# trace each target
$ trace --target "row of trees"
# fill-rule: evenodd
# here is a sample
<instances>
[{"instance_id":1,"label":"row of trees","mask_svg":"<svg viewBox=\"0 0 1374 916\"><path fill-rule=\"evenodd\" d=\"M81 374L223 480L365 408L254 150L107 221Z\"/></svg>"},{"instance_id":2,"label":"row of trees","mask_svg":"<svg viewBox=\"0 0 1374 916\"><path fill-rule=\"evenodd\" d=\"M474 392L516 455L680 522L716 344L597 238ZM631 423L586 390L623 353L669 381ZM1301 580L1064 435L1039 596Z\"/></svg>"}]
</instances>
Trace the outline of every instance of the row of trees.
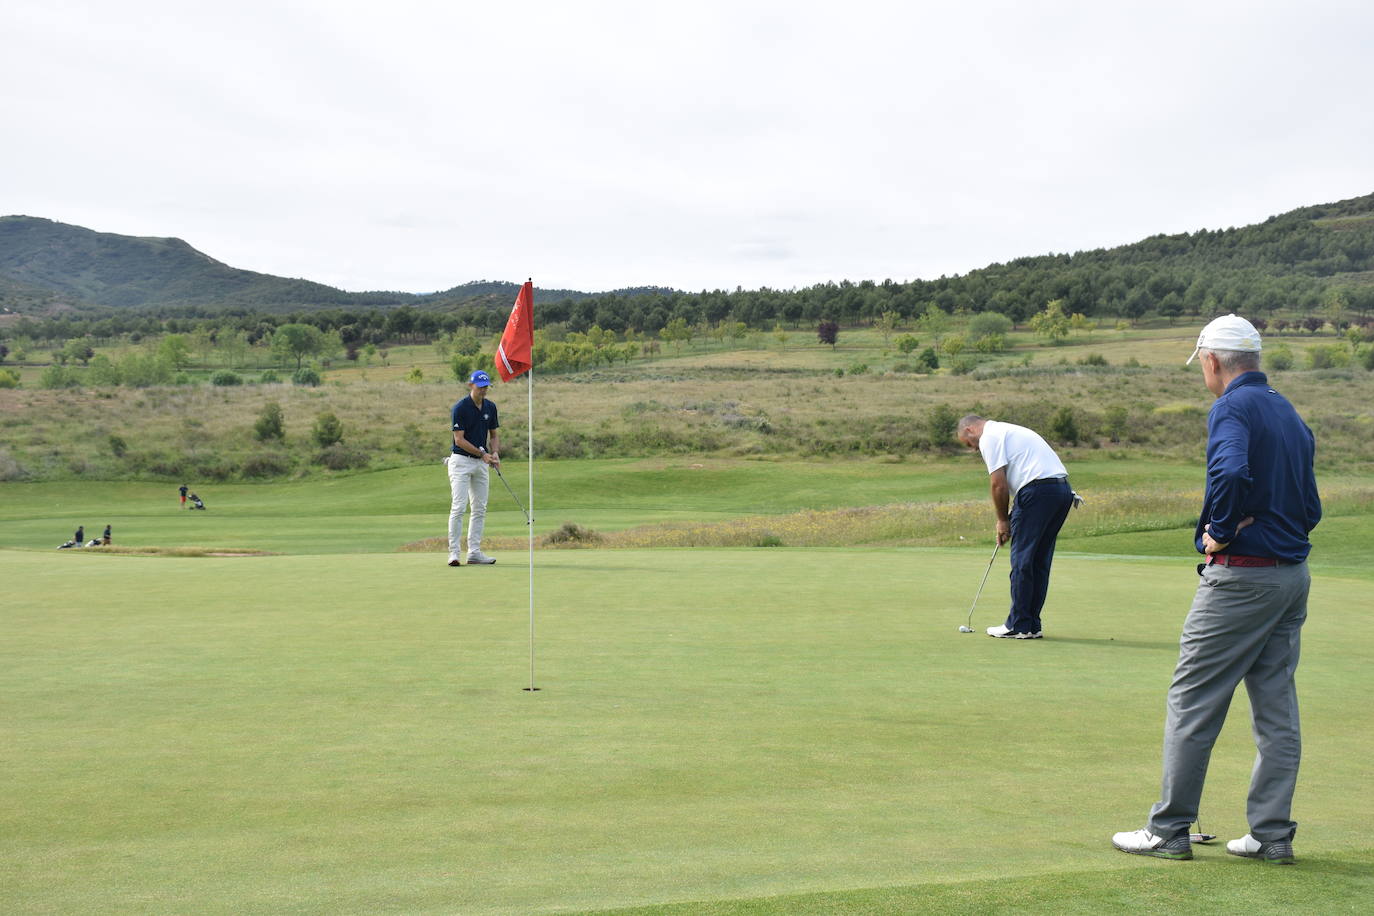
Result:
<instances>
[{"instance_id":1,"label":"row of trees","mask_svg":"<svg viewBox=\"0 0 1374 916\"><path fill-rule=\"evenodd\" d=\"M544 304L537 310L537 324L583 334L595 327L620 334L632 332L681 344L702 328L740 338L752 330L768 331L779 324L795 329L828 320L843 324L909 323L936 310L946 315L995 313L1021 325L1054 301L1065 315L1099 320L1108 315L1133 322L1153 313L1172 321L1235 312L1254 317L1277 318L1280 312L1338 326L1374 316L1374 285L1330 284L1309 277L1219 276L1176 271L1152 272L1145 268L1058 270L1042 265L1014 270L1021 278L1012 289L993 283L983 272L926 283L839 283L786 292L769 290L691 293L653 293L632 297L602 296ZM432 342L456 335L484 336L500 332L507 315L497 309L469 308L441 314L404 306L386 311L319 311L284 315L248 314L159 319L132 311L103 317L23 318L0 329L6 340L28 339L45 348L75 340L73 347L91 348L165 334L184 335L191 352L203 352L209 347L248 349L273 340L283 326L299 337L306 325L348 350ZM81 359L80 351L72 350L63 359ZM312 346L302 337L296 348Z\"/></svg>"}]
</instances>

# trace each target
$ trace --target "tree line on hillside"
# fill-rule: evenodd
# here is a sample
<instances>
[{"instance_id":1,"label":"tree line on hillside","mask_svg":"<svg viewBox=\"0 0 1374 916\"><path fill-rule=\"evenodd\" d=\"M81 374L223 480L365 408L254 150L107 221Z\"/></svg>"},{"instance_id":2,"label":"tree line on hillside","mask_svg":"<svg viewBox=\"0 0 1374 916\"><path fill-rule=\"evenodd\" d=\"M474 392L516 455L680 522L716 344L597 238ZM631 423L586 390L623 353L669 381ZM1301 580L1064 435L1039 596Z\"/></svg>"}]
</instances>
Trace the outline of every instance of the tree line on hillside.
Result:
<instances>
[{"instance_id":1,"label":"tree line on hillside","mask_svg":"<svg viewBox=\"0 0 1374 916\"><path fill-rule=\"evenodd\" d=\"M795 329L830 322L850 326L892 320L905 324L938 311L947 315L997 313L1022 326L1055 301L1065 316L1120 317L1132 322L1154 315L1173 322L1231 312L1277 320L1280 312L1304 322L1329 322L1337 329L1367 320L1374 311L1374 194L1333 205L1303 209L1245 228L1157 236L1113 249L1022 258L952 277L906 282L832 282L794 290L771 289L688 292L654 289L539 302L535 326L585 335L594 329L628 337L669 339L679 328L707 330L728 326L766 332L780 325ZM468 327L483 335L500 332L510 305L503 299L436 309L415 307L301 309L279 313L240 306L108 310L41 319L26 317L0 326L0 336L52 344L83 338L95 346L163 334L243 335L251 347L269 340L282 325L308 325L337 336L344 348L433 342Z\"/></svg>"}]
</instances>

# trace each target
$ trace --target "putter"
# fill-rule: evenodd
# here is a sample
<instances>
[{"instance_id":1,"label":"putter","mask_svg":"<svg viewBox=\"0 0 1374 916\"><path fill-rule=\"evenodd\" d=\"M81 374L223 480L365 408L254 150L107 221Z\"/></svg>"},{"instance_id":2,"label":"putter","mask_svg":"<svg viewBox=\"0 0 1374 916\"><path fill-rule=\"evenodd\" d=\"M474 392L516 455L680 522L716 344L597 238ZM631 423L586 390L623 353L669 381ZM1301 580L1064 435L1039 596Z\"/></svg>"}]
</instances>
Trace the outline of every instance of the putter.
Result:
<instances>
[{"instance_id":1,"label":"putter","mask_svg":"<svg viewBox=\"0 0 1374 916\"><path fill-rule=\"evenodd\" d=\"M514 500L520 508L526 519L528 525L532 524L531 518L513 490L500 471L499 467L493 466L497 474Z\"/></svg>"},{"instance_id":2,"label":"putter","mask_svg":"<svg viewBox=\"0 0 1374 916\"><path fill-rule=\"evenodd\" d=\"M996 543L991 557L989 563L968 613L967 624L959 627L958 631L962 633L973 633L974 631L971 625L971 620L974 609L985 585L999 548L1001 543Z\"/></svg>"},{"instance_id":3,"label":"putter","mask_svg":"<svg viewBox=\"0 0 1374 916\"><path fill-rule=\"evenodd\" d=\"M525 516L527 525L531 525L532 521L530 516L511 487L502 474L500 468L496 464L491 466L501 480L510 495ZM486 448L481 448L482 453L487 454Z\"/></svg>"},{"instance_id":4,"label":"putter","mask_svg":"<svg viewBox=\"0 0 1374 916\"><path fill-rule=\"evenodd\" d=\"M1201 832L1202 830L1200 819L1195 823L1198 831L1190 834L1190 842L1195 843L1204 844L1209 843L1216 839L1216 835Z\"/></svg>"}]
</instances>

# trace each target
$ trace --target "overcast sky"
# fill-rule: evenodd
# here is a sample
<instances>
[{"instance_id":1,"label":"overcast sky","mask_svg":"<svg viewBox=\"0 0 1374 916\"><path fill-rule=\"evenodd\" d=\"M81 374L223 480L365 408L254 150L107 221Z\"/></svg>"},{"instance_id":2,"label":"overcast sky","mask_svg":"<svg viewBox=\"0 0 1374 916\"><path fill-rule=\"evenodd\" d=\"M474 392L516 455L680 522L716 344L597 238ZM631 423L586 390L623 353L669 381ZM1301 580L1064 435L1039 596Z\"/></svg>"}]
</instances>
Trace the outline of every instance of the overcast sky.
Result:
<instances>
[{"instance_id":1,"label":"overcast sky","mask_svg":"<svg viewBox=\"0 0 1374 916\"><path fill-rule=\"evenodd\" d=\"M774 2L695 0L689 2L238 0L234 3L7 0L0 7L0 209L130 235L176 236L231 265L350 288L431 291L474 279L535 280L540 287L596 290L654 283L683 289L804 286L828 280L936 278L1022 255L1110 246L1153 234L1248 224L1293 207L1374 193L1374 5L1367 2L1171 2Z\"/></svg>"}]
</instances>

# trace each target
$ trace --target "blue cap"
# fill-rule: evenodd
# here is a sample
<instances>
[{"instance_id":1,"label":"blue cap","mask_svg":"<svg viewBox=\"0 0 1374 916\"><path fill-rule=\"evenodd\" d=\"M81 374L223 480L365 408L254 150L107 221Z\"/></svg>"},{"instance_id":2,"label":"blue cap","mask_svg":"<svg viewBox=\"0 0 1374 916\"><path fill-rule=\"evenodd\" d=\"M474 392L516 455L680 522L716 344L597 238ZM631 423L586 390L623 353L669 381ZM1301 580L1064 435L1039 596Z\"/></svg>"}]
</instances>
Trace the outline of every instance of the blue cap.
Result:
<instances>
[{"instance_id":1,"label":"blue cap","mask_svg":"<svg viewBox=\"0 0 1374 916\"><path fill-rule=\"evenodd\" d=\"M491 383L491 379L485 371L477 370L472 372L468 383L481 387L488 387Z\"/></svg>"}]
</instances>

